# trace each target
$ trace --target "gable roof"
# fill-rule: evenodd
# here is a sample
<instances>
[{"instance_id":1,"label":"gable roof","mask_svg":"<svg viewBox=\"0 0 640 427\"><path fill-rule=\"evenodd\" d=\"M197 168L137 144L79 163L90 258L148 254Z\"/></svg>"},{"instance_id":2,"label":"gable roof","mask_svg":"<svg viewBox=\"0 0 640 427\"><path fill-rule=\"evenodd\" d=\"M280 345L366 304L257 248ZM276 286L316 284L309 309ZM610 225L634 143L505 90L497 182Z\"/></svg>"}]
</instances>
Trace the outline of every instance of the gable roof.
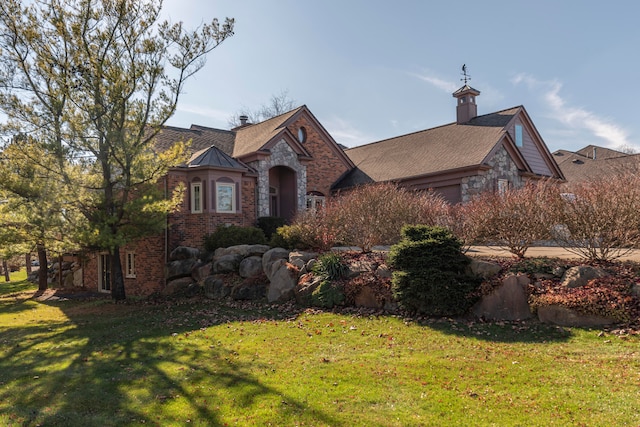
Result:
<instances>
[{"instance_id":1,"label":"gable roof","mask_svg":"<svg viewBox=\"0 0 640 427\"><path fill-rule=\"evenodd\" d=\"M345 187L347 182L358 183L354 177L369 178L375 181L389 181L482 165L493 150L506 134L506 127L522 109L522 105L512 108L476 117L463 124L453 123L349 149L345 151L359 170L352 172L338 187Z\"/></svg>"},{"instance_id":2,"label":"gable roof","mask_svg":"<svg viewBox=\"0 0 640 427\"><path fill-rule=\"evenodd\" d=\"M627 171L636 172L640 171L640 154L626 154L619 151L593 145L590 145L580 150L574 152L567 150L558 150L553 153L555 159L566 178L568 184L585 181L604 179L609 176ZM596 148L596 159L593 158L593 149Z\"/></svg>"},{"instance_id":3,"label":"gable roof","mask_svg":"<svg viewBox=\"0 0 640 427\"><path fill-rule=\"evenodd\" d=\"M269 142L278 136L286 132L286 124L294 115L306 108L304 105L295 109L275 117L269 119L262 122L241 127L235 130L236 135L234 148L232 153L233 157L239 157L259 151Z\"/></svg>"}]
</instances>

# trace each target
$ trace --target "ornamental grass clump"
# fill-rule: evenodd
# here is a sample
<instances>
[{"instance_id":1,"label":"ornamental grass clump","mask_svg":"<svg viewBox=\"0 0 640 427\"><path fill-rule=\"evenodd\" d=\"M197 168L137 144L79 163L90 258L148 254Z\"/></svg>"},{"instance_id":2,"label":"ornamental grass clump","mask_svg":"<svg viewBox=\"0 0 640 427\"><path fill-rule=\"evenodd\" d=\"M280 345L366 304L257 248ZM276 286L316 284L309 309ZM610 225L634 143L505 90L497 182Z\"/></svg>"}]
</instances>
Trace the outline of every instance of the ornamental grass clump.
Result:
<instances>
[{"instance_id":1,"label":"ornamental grass clump","mask_svg":"<svg viewBox=\"0 0 640 427\"><path fill-rule=\"evenodd\" d=\"M437 316L459 315L465 313L475 301L474 293L480 285L479 279L468 275L465 270L470 261L462 252L461 242L443 227L418 225L419 226L407 226L402 229L402 240L391 248L388 259L389 264L394 270L392 280L392 291L400 307L414 313Z\"/></svg>"}]
</instances>

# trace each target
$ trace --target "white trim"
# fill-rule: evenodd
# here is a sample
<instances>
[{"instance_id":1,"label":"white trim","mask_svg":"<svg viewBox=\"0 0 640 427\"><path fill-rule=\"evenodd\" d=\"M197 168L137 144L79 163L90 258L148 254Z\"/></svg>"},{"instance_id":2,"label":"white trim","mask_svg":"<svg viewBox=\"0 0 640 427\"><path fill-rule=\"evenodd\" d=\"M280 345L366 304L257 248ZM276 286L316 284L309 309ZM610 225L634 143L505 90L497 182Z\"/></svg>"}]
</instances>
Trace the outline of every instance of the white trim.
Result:
<instances>
[{"instance_id":1,"label":"white trim","mask_svg":"<svg viewBox=\"0 0 640 427\"><path fill-rule=\"evenodd\" d=\"M221 213L236 213L236 187L235 183L217 182L216 185L216 212Z\"/></svg>"},{"instance_id":2,"label":"white trim","mask_svg":"<svg viewBox=\"0 0 640 427\"><path fill-rule=\"evenodd\" d=\"M203 213L203 193L202 182L192 182L191 185L190 199L191 213Z\"/></svg>"},{"instance_id":3,"label":"white trim","mask_svg":"<svg viewBox=\"0 0 640 427\"><path fill-rule=\"evenodd\" d=\"M131 251L127 251L125 257L125 277L128 278L136 278L135 259L135 252Z\"/></svg>"}]
</instances>

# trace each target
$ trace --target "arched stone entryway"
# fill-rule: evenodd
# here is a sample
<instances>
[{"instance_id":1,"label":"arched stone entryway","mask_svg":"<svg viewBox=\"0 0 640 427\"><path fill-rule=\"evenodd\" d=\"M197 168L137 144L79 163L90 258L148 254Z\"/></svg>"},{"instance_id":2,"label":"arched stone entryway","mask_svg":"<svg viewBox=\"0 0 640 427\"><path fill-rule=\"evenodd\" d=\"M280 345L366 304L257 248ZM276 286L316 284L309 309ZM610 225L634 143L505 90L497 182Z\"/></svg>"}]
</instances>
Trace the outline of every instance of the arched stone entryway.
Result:
<instances>
[{"instance_id":1,"label":"arched stone entryway","mask_svg":"<svg viewBox=\"0 0 640 427\"><path fill-rule=\"evenodd\" d=\"M297 198L296 172L291 168L283 166L277 166L269 169L269 215L281 217L289 221L296 215L298 203Z\"/></svg>"}]
</instances>

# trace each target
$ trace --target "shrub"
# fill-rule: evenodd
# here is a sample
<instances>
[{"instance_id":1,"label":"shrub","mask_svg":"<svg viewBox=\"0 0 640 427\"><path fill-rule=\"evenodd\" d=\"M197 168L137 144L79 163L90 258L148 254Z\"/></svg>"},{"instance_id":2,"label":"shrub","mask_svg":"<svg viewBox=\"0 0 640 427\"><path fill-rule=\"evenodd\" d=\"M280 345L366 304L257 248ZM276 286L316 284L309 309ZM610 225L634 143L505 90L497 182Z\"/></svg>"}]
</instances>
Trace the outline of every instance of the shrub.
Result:
<instances>
[{"instance_id":1,"label":"shrub","mask_svg":"<svg viewBox=\"0 0 640 427\"><path fill-rule=\"evenodd\" d=\"M339 285L328 280L323 280L317 288L312 292L311 299L311 305L316 307L333 308L334 306L342 304L345 300L345 296Z\"/></svg>"},{"instance_id":2,"label":"shrub","mask_svg":"<svg viewBox=\"0 0 640 427\"><path fill-rule=\"evenodd\" d=\"M555 206L557 230L553 237L559 245L590 262L599 261L610 261L623 255L640 244L640 177L636 174L629 173L609 176L605 179L575 184L568 189L568 193Z\"/></svg>"},{"instance_id":3,"label":"shrub","mask_svg":"<svg viewBox=\"0 0 640 427\"><path fill-rule=\"evenodd\" d=\"M312 268L312 272L317 275L331 281L345 277L348 273L349 269L340 255L334 252L328 252L318 257L317 261Z\"/></svg>"},{"instance_id":4,"label":"shrub","mask_svg":"<svg viewBox=\"0 0 640 427\"><path fill-rule=\"evenodd\" d=\"M281 217L275 217L269 216L267 217L259 217L257 221L257 226L263 231L265 235L267 240L270 240L275 233L276 233L278 228L286 225L286 220Z\"/></svg>"},{"instance_id":5,"label":"shrub","mask_svg":"<svg viewBox=\"0 0 640 427\"><path fill-rule=\"evenodd\" d=\"M267 242L264 233L261 229L254 227L243 227L232 225L218 227L215 232L205 237L204 242L205 250L212 252L221 247L228 247L243 244L266 244Z\"/></svg>"},{"instance_id":6,"label":"shrub","mask_svg":"<svg viewBox=\"0 0 640 427\"><path fill-rule=\"evenodd\" d=\"M472 237L485 243L496 244L506 249L519 258L523 258L527 250L535 241L550 239L555 220L553 209L560 198L556 184L548 180L535 183L530 183L521 188L509 189L501 193L485 192L470 201L467 207L462 208L465 215L464 221L468 221L471 225L470 229Z\"/></svg>"},{"instance_id":7,"label":"shrub","mask_svg":"<svg viewBox=\"0 0 640 427\"><path fill-rule=\"evenodd\" d=\"M434 227L422 226L407 226L402 229L402 240L391 248L387 262L395 269L392 279L392 291L399 305L411 312L437 316L456 315L466 312L475 301L471 294L479 288L479 279L468 276L465 272L469 260L461 251L461 243L447 230L441 227Z\"/></svg>"}]
</instances>

